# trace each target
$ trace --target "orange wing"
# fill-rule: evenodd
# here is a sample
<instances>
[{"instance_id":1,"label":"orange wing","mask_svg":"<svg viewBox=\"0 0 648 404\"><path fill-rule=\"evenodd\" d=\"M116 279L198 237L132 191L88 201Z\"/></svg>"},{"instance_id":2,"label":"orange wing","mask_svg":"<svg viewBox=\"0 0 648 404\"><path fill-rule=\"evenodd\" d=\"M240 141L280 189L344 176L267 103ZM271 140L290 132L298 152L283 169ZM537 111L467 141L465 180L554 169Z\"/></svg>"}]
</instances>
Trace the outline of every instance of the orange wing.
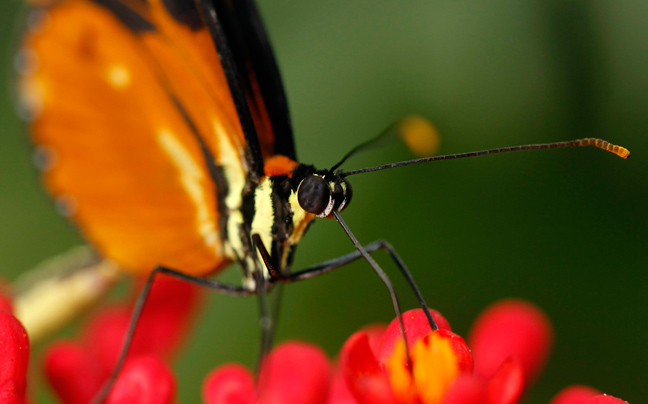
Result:
<instances>
[{"instance_id":1,"label":"orange wing","mask_svg":"<svg viewBox=\"0 0 648 404\"><path fill-rule=\"evenodd\" d=\"M35 55L34 64L23 71L21 86L23 103L33 114L32 137L45 161L43 175L47 187L88 239L105 255L132 272L145 273L160 264L195 275L207 274L227 264L221 237L229 186L241 187L246 178L245 158L246 144L227 82L208 31L192 29L178 22L158 0L148 3L132 0L62 0L39 12L41 18L32 25L24 41L24 52Z\"/></svg>"}]
</instances>

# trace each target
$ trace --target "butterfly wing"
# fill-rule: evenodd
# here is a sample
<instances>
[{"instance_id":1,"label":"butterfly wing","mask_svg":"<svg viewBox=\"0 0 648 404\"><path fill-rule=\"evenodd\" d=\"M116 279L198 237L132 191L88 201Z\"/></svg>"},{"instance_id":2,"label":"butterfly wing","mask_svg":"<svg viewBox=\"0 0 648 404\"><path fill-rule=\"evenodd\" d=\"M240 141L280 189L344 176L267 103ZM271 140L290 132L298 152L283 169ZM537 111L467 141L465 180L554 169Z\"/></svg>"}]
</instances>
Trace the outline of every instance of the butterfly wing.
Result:
<instances>
[{"instance_id":1,"label":"butterfly wing","mask_svg":"<svg viewBox=\"0 0 648 404\"><path fill-rule=\"evenodd\" d=\"M22 71L21 88L23 104L32 114L31 132L42 165L45 184L62 208L81 229L87 239L105 255L133 272L144 273L161 264L200 276L216 270L229 263L222 246L226 214L240 203L240 192L249 177L263 174L250 164L262 164L257 155L274 155L272 124L244 131L228 81L213 41L213 32L196 20L196 10L186 3L174 0L61 0L38 12L25 38L23 51L32 61ZM263 107L251 108L254 122L272 122L265 108L265 97L251 85L245 96Z\"/></svg>"},{"instance_id":2,"label":"butterfly wing","mask_svg":"<svg viewBox=\"0 0 648 404\"><path fill-rule=\"evenodd\" d=\"M222 22L223 30L230 45L234 61L240 74L241 79L255 123L264 155L279 154L296 160L290 116L286 97L279 70L262 21L256 6L252 0L219 0L214 2L214 9Z\"/></svg>"}]
</instances>

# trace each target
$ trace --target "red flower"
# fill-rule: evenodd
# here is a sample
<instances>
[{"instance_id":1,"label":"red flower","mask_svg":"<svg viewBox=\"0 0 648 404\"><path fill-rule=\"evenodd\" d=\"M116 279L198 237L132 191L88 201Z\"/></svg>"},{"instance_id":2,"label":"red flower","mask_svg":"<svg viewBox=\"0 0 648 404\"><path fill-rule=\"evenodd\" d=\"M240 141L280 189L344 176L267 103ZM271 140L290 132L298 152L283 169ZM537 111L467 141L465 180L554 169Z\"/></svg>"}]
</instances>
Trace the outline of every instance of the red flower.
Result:
<instances>
[{"instance_id":1,"label":"red flower","mask_svg":"<svg viewBox=\"0 0 648 404\"><path fill-rule=\"evenodd\" d=\"M154 283L139 321L129 352L130 357L141 354L156 354L168 360L177 350L186 334L192 315L196 310L199 296L197 287L184 281L164 276L159 276ZM109 307L96 313L84 329L82 335L83 343L100 362L105 371L109 372L113 369L122 348L123 340L131 320L133 302L129 302ZM141 285L137 285L134 289L135 294L139 293Z\"/></svg>"},{"instance_id":2,"label":"red flower","mask_svg":"<svg viewBox=\"0 0 648 404\"><path fill-rule=\"evenodd\" d=\"M590 387L577 385L568 387L563 390L552 400L550 404L627 404L627 402L623 400L610 396L601 393L597 390Z\"/></svg>"},{"instance_id":3,"label":"red flower","mask_svg":"<svg viewBox=\"0 0 648 404\"><path fill-rule=\"evenodd\" d=\"M459 378L444 400L444 404L469 404L473 403L500 404L513 404L518 401L525 388L529 386L545 365L553 340L553 333L550 322L541 311L528 303L512 300L508 300L497 303L486 310L478 319L470 334L469 342L475 362L475 370L472 376Z\"/></svg>"},{"instance_id":4,"label":"red flower","mask_svg":"<svg viewBox=\"0 0 648 404\"><path fill-rule=\"evenodd\" d=\"M586 403L589 399L600 395L600 392L590 387L586 386L570 386L561 391L551 402L550 404L581 404Z\"/></svg>"},{"instance_id":5,"label":"red flower","mask_svg":"<svg viewBox=\"0 0 648 404\"><path fill-rule=\"evenodd\" d=\"M262 365L257 382L248 370L238 365L224 365L213 371L206 379L203 390L205 404L365 404L515 404L541 371L547 359L553 339L551 325L543 313L527 303L510 300L495 304L481 315L470 334L469 344L452 332L448 323L438 312L431 312L441 330L432 331L422 310L409 311L402 316L409 355L396 319L388 326L370 326L352 335L343 346L338 363L333 365L319 347L299 342L284 343L272 351ZM177 348L197 300L195 287L168 278L156 283L143 313L126 362L106 400L105 404L173 404L176 392L174 376L165 362ZM116 306L99 312L85 328L81 342L60 342L50 347L45 362L47 376L54 390L64 404L84 404L90 401L106 380L116 361L130 318L130 307ZM27 335L19 321L10 313L11 301L0 296L0 403L25 404L25 377L29 355ZM573 386L562 391L549 404L623 404L623 401L584 386Z\"/></svg>"},{"instance_id":6,"label":"red flower","mask_svg":"<svg viewBox=\"0 0 648 404\"><path fill-rule=\"evenodd\" d=\"M322 350L313 345L297 342L290 342L277 346L264 361L256 386L250 372L238 365L230 364L219 367L210 373L205 381L203 389L203 397L206 404L283 404L287 403L296 404L325 404L331 380L331 364Z\"/></svg>"},{"instance_id":7,"label":"red flower","mask_svg":"<svg viewBox=\"0 0 648 404\"><path fill-rule=\"evenodd\" d=\"M0 403L7 404L25 404L26 374L29 358L29 343L27 335L21 323L8 311L2 308L0 311Z\"/></svg>"},{"instance_id":8,"label":"red flower","mask_svg":"<svg viewBox=\"0 0 648 404\"><path fill-rule=\"evenodd\" d=\"M196 286L175 279L160 277L154 284L139 322L125 365L107 399L106 404L128 403L155 404L170 404L174 401L176 389L174 377L164 359L168 359L178 347L196 307L198 296ZM64 404L87 404L95 395L109 376L117 361L130 320L132 308L125 304L104 309L97 313L84 328L82 341L68 341L56 343L49 348L45 360L45 371L50 384Z\"/></svg>"},{"instance_id":9,"label":"red flower","mask_svg":"<svg viewBox=\"0 0 648 404\"><path fill-rule=\"evenodd\" d=\"M461 337L451 332L448 322L437 312L432 313L440 327L439 331L432 332L428 322L421 309L404 313L403 318L412 369L409 366L398 323L394 320L388 327L373 326L353 334L344 345L340 355L339 365L331 378L328 369L327 361L315 347L296 343L287 343L274 350L262 368L259 385L255 385L250 372L237 365L226 365L215 370L206 379L203 395L206 404L244 404L259 403L348 404L516 404L523 392L539 374L545 364L553 339L551 325L543 313L528 303L510 300L493 305L481 315L471 333L472 354ZM564 390L550 404L623 404L622 400L601 394L595 390L578 385Z\"/></svg>"},{"instance_id":10,"label":"red flower","mask_svg":"<svg viewBox=\"0 0 648 404\"><path fill-rule=\"evenodd\" d=\"M141 355L128 361L107 398L104 404L122 404L126 403L141 404L173 404L176 391L175 379L171 371L166 364L156 357L147 355Z\"/></svg>"},{"instance_id":11,"label":"red flower","mask_svg":"<svg viewBox=\"0 0 648 404\"><path fill-rule=\"evenodd\" d=\"M492 306L482 313L471 330L469 340L469 344L473 351L473 356L475 360L475 374L484 379L490 379L506 359L512 358L522 367L528 385L534 381L546 364L553 341L553 331L549 320L540 310L528 303L515 300L504 300Z\"/></svg>"},{"instance_id":12,"label":"red flower","mask_svg":"<svg viewBox=\"0 0 648 404\"><path fill-rule=\"evenodd\" d=\"M410 311L402 316L413 368L411 372L408 366L405 348L397 321L393 321L382 336L377 350L373 350L369 344L369 334L365 331L360 331L350 337L342 349L340 360L348 387L359 403L399 403L438 402L459 374L472 372L472 359L468 348L462 338L450 331L448 322L437 312L431 312L442 329L433 333L426 318L422 311Z\"/></svg>"},{"instance_id":13,"label":"red flower","mask_svg":"<svg viewBox=\"0 0 648 404\"><path fill-rule=\"evenodd\" d=\"M230 364L221 366L213 371L206 377L202 393L205 402L209 404L217 404L221 403L236 404L253 404L255 399L256 392L252 374L245 367L235 364Z\"/></svg>"}]
</instances>

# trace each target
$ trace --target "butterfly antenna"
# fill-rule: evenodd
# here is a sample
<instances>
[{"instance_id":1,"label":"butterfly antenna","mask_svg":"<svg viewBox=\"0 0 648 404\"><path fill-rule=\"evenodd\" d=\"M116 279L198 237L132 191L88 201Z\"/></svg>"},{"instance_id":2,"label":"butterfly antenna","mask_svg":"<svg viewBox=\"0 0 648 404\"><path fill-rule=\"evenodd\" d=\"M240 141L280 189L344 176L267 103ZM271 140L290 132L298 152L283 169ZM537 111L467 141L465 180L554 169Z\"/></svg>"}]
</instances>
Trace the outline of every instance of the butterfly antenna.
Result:
<instances>
[{"instance_id":1,"label":"butterfly antenna","mask_svg":"<svg viewBox=\"0 0 648 404\"><path fill-rule=\"evenodd\" d=\"M362 150L370 147L374 145L384 138L392 133L396 124L397 123L392 123L380 133L375 137L356 146L344 155L342 159L331 168L330 171L334 171L338 168L350 158L358 152Z\"/></svg>"},{"instance_id":2,"label":"butterfly antenna","mask_svg":"<svg viewBox=\"0 0 648 404\"><path fill-rule=\"evenodd\" d=\"M439 136L435 127L425 118L413 115L399 119L391 124L375 137L356 146L344 155L342 159L330 169L331 173L337 169L351 157L361 151L377 145L381 141L389 137L394 139L398 137L405 142L410 150L417 155L422 156L428 156L434 154L439 144Z\"/></svg>"},{"instance_id":3,"label":"butterfly antenna","mask_svg":"<svg viewBox=\"0 0 648 404\"><path fill-rule=\"evenodd\" d=\"M390 295L395 313L399 323L399 326L407 355L407 361L410 372L413 370L411 358L410 357L408 343L405 335L405 331L402 316L402 312L399 300L395 290L391 282L386 274L364 248L359 242L346 223L338 211L334 210L333 212L336 218L356 248L379 276L388 290ZM433 329L437 329L433 319L432 324Z\"/></svg>"},{"instance_id":4,"label":"butterfly antenna","mask_svg":"<svg viewBox=\"0 0 648 404\"><path fill-rule=\"evenodd\" d=\"M388 164L356 170L342 171L337 173L342 177L364 173L383 170L416 164L444 160L449 160L503 153L533 150L555 149L573 147L596 147L612 153L620 157L625 159L629 156L630 152L624 147L612 144L604 140L595 138L586 138L575 140L562 142L514 146L462 153L446 155L427 157L405 161Z\"/></svg>"}]
</instances>

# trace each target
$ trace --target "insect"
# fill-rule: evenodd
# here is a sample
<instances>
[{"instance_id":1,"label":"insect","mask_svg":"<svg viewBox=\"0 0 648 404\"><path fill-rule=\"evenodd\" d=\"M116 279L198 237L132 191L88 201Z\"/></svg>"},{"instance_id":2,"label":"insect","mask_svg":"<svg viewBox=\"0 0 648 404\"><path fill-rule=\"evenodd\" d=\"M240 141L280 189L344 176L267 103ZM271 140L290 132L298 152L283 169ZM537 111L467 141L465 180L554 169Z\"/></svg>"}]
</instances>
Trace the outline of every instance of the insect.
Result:
<instances>
[{"instance_id":1,"label":"insect","mask_svg":"<svg viewBox=\"0 0 648 404\"><path fill-rule=\"evenodd\" d=\"M425 308L423 298L396 252L384 241L361 246L340 214L352 200L351 176L410 164L521 150L594 145L627 158L627 150L597 139L515 147L427 158L352 171L338 170L343 162L361 147L353 150L336 165L324 170L298 163L286 98L276 64L258 12L252 1L162 0L59 0L34 13L24 44L26 51L38 60L38 65L25 71L20 82L24 109L30 115L32 136L46 185L63 213L71 219L101 254L118 263L125 271L150 276L134 315L135 321L156 273L165 273L209 287L224 294L261 296L261 313L267 321L261 349L266 351L271 339L271 316L263 298L273 284L294 282L327 272L359 258L365 258L388 286L395 310L400 311L394 288L369 253L381 248L388 249ZM293 272L292 263L297 245L311 223L317 218L336 218L357 248L353 253ZM241 264L243 284L229 285L208 278L234 261Z\"/></svg>"}]
</instances>

